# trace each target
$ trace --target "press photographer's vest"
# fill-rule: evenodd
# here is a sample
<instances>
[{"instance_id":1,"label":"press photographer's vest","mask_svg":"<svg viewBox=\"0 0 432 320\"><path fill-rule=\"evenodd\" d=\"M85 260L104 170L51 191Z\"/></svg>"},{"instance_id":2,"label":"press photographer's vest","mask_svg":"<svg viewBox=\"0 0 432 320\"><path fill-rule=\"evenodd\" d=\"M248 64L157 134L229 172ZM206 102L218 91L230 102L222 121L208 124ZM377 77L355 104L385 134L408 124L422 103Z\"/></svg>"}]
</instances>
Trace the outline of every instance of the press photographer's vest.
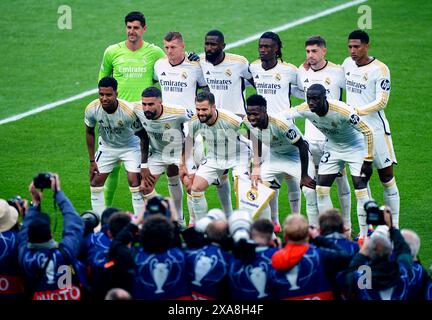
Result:
<instances>
[{"instance_id":1,"label":"press photographer's vest","mask_svg":"<svg viewBox=\"0 0 432 320\"><path fill-rule=\"evenodd\" d=\"M69 263L68 255L60 247L50 251L50 255L38 273L33 282L34 292L32 300L81 300L81 288L76 269L72 263ZM59 270L60 264L54 265L54 273L53 278L54 284L45 283L44 279L47 275L48 268L57 250L60 252L64 265L69 268L70 276L71 274L70 284L63 285L60 278L57 274Z\"/></svg>"},{"instance_id":2,"label":"press photographer's vest","mask_svg":"<svg viewBox=\"0 0 432 320\"><path fill-rule=\"evenodd\" d=\"M318 251L315 247L311 246L306 252L299 262L294 266L286 271L276 271L274 274L274 281L276 298L280 300L333 300L333 293L326 277L320 256Z\"/></svg>"}]
</instances>

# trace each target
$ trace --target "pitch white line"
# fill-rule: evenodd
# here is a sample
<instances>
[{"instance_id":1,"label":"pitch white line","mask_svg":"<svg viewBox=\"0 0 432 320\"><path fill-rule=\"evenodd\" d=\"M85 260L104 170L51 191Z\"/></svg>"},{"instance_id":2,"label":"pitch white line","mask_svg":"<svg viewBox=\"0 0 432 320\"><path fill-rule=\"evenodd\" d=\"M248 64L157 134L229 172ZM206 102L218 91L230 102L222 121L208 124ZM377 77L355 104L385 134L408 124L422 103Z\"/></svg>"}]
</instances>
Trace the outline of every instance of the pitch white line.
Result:
<instances>
[{"instance_id":1,"label":"pitch white line","mask_svg":"<svg viewBox=\"0 0 432 320\"><path fill-rule=\"evenodd\" d=\"M70 102L78 100L98 92L97 88L95 88L67 98L35 108L26 112L22 113L0 120L0 125L1 125L16 121L41 112L52 109ZM275 32L279 32L287 30L296 26L301 25L306 23L334 13L365 2L368 0L355 0L327 9L315 14L307 16L274 28L269 30ZM238 41L228 44L225 49L227 50L258 40L264 31L263 32L257 33Z\"/></svg>"},{"instance_id":2,"label":"pitch white line","mask_svg":"<svg viewBox=\"0 0 432 320\"><path fill-rule=\"evenodd\" d=\"M276 33L287 30L296 26L301 25L306 23L334 13L356 5L366 2L368 0L355 0L357 1L352 1L333 7L312 15L304 17L288 23L269 30ZM259 32L246 38L232 43L227 45L225 49L229 49L241 46L243 45L259 39L263 32Z\"/></svg>"}]
</instances>

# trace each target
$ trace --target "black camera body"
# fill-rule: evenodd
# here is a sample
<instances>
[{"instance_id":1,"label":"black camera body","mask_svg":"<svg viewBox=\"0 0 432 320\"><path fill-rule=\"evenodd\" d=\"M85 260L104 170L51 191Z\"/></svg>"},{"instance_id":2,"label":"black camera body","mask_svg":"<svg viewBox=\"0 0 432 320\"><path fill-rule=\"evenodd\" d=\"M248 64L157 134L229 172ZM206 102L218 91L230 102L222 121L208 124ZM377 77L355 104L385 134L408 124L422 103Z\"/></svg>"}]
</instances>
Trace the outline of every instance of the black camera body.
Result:
<instances>
[{"instance_id":1,"label":"black camera body","mask_svg":"<svg viewBox=\"0 0 432 320\"><path fill-rule=\"evenodd\" d=\"M35 177L34 177L33 181L35 188L42 189L47 189L51 188L51 177L54 176L50 173L40 173Z\"/></svg>"},{"instance_id":2,"label":"black camera body","mask_svg":"<svg viewBox=\"0 0 432 320\"><path fill-rule=\"evenodd\" d=\"M147 217L154 214L161 214L165 216L169 219L171 218L171 213L170 206L168 200L160 196L155 196L151 198L150 198L147 203L144 216Z\"/></svg>"},{"instance_id":3,"label":"black camera body","mask_svg":"<svg viewBox=\"0 0 432 320\"><path fill-rule=\"evenodd\" d=\"M17 195L13 197L7 200L7 201L9 205L14 207L18 212L24 211L25 209L25 204L24 199L23 199L18 195Z\"/></svg>"},{"instance_id":4,"label":"black camera body","mask_svg":"<svg viewBox=\"0 0 432 320\"><path fill-rule=\"evenodd\" d=\"M85 211L81 216L82 219L84 223L84 236L86 236L92 233L94 229L95 228L99 225L100 221L99 216L95 213L92 211Z\"/></svg>"},{"instance_id":5,"label":"black camera body","mask_svg":"<svg viewBox=\"0 0 432 320\"><path fill-rule=\"evenodd\" d=\"M384 217L384 212L383 208L379 207L377 203L373 200L369 200L364 204L364 208L366 212L367 217L366 218L366 222L367 224L376 225L386 225L386 223Z\"/></svg>"}]
</instances>

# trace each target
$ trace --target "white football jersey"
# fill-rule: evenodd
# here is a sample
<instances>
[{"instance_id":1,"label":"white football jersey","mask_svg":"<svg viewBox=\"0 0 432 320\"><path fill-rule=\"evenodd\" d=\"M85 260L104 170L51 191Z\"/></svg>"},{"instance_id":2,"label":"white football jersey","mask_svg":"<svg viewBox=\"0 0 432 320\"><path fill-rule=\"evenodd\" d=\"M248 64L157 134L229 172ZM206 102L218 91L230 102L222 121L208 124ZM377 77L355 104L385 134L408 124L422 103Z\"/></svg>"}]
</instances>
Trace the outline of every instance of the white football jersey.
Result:
<instances>
[{"instance_id":1,"label":"white football jersey","mask_svg":"<svg viewBox=\"0 0 432 320\"><path fill-rule=\"evenodd\" d=\"M216 107L230 111L236 114L240 114L244 115L246 113L245 92L245 79L250 79L252 76L249 70L249 63L245 57L235 54L225 53L224 59L221 63L214 65L205 60L205 55L201 56L200 63L205 80L211 92L214 94L215 98Z\"/></svg>"},{"instance_id":2,"label":"white football jersey","mask_svg":"<svg viewBox=\"0 0 432 320\"><path fill-rule=\"evenodd\" d=\"M306 71L302 64L298 69L297 86L303 92L306 98L307 89L314 84L320 84L324 86L327 92L327 99L340 100L342 99L342 92L345 87L345 79L343 69L340 65L337 65L329 61L327 61L324 67L318 70L314 70L310 68ZM305 120L305 138L311 141L324 141L325 137L317 128L313 126L309 120Z\"/></svg>"},{"instance_id":3,"label":"white football jersey","mask_svg":"<svg viewBox=\"0 0 432 320\"><path fill-rule=\"evenodd\" d=\"M185 57L184 61L178 65L174 66L171 65L167 57L159 59L155 64L154 69L154 79L160 83L163 102L168 105L180 105L186 107L193 107L195 104L195 98L198 87L207 86L199 62L190 61Z\"/></svg>"},{"instance_id":4,"label":"white football jersey","mask_svg":"<svg viewBox=\"0 0 432 320\"><path fill-rule=\"evenodd\" d=\"M268 146L272 158L280 160L290 160L296 162L300 160L299 155L299 150L296 146L292 145L297 142L302 136L299 130L291 120L287 120L277 115L268 114L268 126L264 129L253 127L246 117L243 119L243 123L255 138L262 141L263 145Z\"/></svg>"},{"instance_id":5,"label":"white football jersey","mask_svg":"<svg viewBox=\"0 0 432 320\"><path fill-rule=\"evenodd\" d=\"M327 139L327 143L331 143L334 148L346 153L349 150L365 150L365 160L372 161L373 157L373 142L372 131L353 108L341 101L328 99L329 109L327 114L321 117L311 111L306 102L286 112L287 117L294 117L301 116L311 121L313 125L323 133Z\"/></svg>"},{"instance_id":6,"label":"white football jersey","mask_svg":"<svg viewBox=\"0 0 432 320\"><path fill-rule=\"evenodd\" d=\"M351 57L347 57L343 64L346 81L346 96L347 104L355 108L369 126L376 132L384 132L390 135L390 127L385 115L384 111L389 99L391 85L390 80L390 73L388 67L382 62L375 58L368 64L359 67Z\"/></svg>"},{"instance_id":7,"label":"white football jersey","mask_svg":"<svg viewBox=\"0 0 432 320\"><path fill-rule=\"evenodd\" d=\"M297 69L294 65L280 61L276 65L276 66L268 70L263 69L261 60L257 60L250 64L250 68L256 88L257 94L261 95L266 99L268 112L275 114L283 111L291 107L290 97L291 93L291 87L297 85Z\"/></svg>"},{"instance_id":8,"label":"white football jersey","mask_svg":"<svg viewBox=\"0 0 432 320\"><path fill-rule=\"evenodd\" d=\"M204 140L207 148L206 158L214 159L221 167L231 168L235 164L239 162L240 154L239 130L242 123L242 119L232 112L222 109L217 109L218 115L216 122L210 126L205 123L201 123L196 114L194 115L189 123L189 134L194 140L200 133Z\"/></svg>"},{"instance_id":9,"label":"white football jersey","mask_svg":"<svg viewBox=\"0 0 432 320\"><path fill-rule=\"evenodd\" d=\"M135 113L142 124L143 128L147 131L151 152L167 162L171 161L178 162L181 155L183 139L182 125L193 117L193 111L180 106L166 105L164 103L162 113L159 118L150 120L145 117L144 112L141 105L136 104L134 110Z\"/></svg>"},{"instance_id":10,"label":"white football jersey","mask_svg":"<svg viewBox=\"0 0 432 320\"><path fill-rule=\"evenodd\" d=\"M133 105L124 100L118 99L118 107L114 113L110 114L105 111L98 98L89 103L85 110L85 117L84 122L89 127L95 127L98 123L99 145L115 148L123 148L134 147L140 144L140 140L134 133L143 129L139 120L134 113Z\"/></svg>"}]
</instances>

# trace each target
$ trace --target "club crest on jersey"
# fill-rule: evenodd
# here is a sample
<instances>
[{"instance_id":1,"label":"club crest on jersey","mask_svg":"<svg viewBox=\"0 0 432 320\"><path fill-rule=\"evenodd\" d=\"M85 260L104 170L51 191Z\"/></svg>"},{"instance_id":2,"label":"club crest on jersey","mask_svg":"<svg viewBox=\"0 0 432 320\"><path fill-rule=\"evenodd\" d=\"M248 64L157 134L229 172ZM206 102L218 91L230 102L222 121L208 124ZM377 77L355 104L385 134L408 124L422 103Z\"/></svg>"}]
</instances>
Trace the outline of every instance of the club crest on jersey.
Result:
<instances>
[{"instance_id":1,"label":"club crest on jersey","mask_svg":"<svg viewBox=\"0 0 432 320\"><path fill-rule=\"evenodd\" d=\"M275 78L277 81L281 81L281 75L278 73L276 73Z\"/></svg>"},{"instance_id":2,"label":"club crest on jersey","mask_svg":"<svg viewBox=\"0 0 432 320\"><path fill-rule=\"evenodd\" d=\"M125 123L121 120L120 120L117 122L118 126L123 126L124 124Z\"/></svg>"},{"instance_id":3,"label":"club crest on jersey","mask_svg":"<svg viewBox=\"0 0 432 320\"><path fill-rule=\"evenodd\" d=\"M331 123L332 127L337 128L337 124L333 121Z\"/></svg>"},{"instance_id":4,"label":"club crest on jersey","mask_svg":"<svg viewBox=\"0 0 432 320\"><path fill-rule=\"evenodd\" d=\"M390 80L388 79L384 79L382 80L380 85L383 90L388 91L390 90Z\"/></svg>"},{"instance_id":5,"label":"club crest on jersey","mask_svg":"<svg viewBox=\"0 0 432 320\"><path fill-rule=\"evenodd\" d=\"M188 77L187 72L184 71L184 73L183 71L181 75L182 79L186 80Z\"/></svg>"},{"instance_id":6,"label":"club crest on jersey","mask_svg":"<svg viewBox=\"0 0 432 320\"><path fill-rule=\"evenodd\" d=\"M194 114L192 110L190 109L186 109L187 115L187 116L189 119L192 118L192 117Z\"/></svg>"},{"instance_id":7,"label":"club crest on jersey","mask_svg":"<svg viewBox=\"0 0 432 320\"><path fill-rule=\"evenodd\" d=\"M286 135L290 140L294 140L297 136L297 134L295 130L291 129L289 129Z\"/></svg>"},{"instance_id":8,"label":"club crest on jersey","mask_svg":"<svg viewBox=\"0 0 432 320\"><path fill-rule=\"evenodd\" d=\"M331 84L331 80L328 76L325 80L325 82L328 86L329 85Z\"/></svg>"},{"instance_id":9,"label":"club crest on jersey","mask_svg":"<svg viewBox=\"0 0 432 320\"><path fill-rule=\"evenodd\" d=\"M226 69L225 71L225 75L229 76L228 77L232 76L232 71L230 69Z\"/></svg>"},{"instance_id":10,"label":"club crest on jersey","mask_svg":"<svg viewBox=\"0 0 432 320\"><path fill-rule=\"evenodd\" d=\"M166 128L164 129L170 129L171 128L170 124L166 123L164 127Z\"/></svg>"},{"instance_id":11,"label":"club crest on jersey","mask_svg":"<svg viewBox=\"0 0 432 320\"><path fill-rule=\"evenodd\" d=\"M363 78L366 82L368 79L368 75L366 72L363 76Z\"/></svg>"},{"instance_id":12,"label":"club crest on jersey","mask_svg":"<svg viewBox=\"0 0 432 320\"><path fill-rule=\"evenodd\" d=\"M246 196L249 201L256 201L258 198L258 191L255 189L251 189L247 192Z\"/></svg>"},{"instance_id":13,"label":"club crest on jersey","mask_svg":"<svg viewBox=\"0 0 432 320\"><path fill-rule=\"evenodd\" d=\"M357 125L360 121L360 117L358 115L354 114L353 113L350 117L350 121L353 125Z\"/></svg>"}]
</instances>

